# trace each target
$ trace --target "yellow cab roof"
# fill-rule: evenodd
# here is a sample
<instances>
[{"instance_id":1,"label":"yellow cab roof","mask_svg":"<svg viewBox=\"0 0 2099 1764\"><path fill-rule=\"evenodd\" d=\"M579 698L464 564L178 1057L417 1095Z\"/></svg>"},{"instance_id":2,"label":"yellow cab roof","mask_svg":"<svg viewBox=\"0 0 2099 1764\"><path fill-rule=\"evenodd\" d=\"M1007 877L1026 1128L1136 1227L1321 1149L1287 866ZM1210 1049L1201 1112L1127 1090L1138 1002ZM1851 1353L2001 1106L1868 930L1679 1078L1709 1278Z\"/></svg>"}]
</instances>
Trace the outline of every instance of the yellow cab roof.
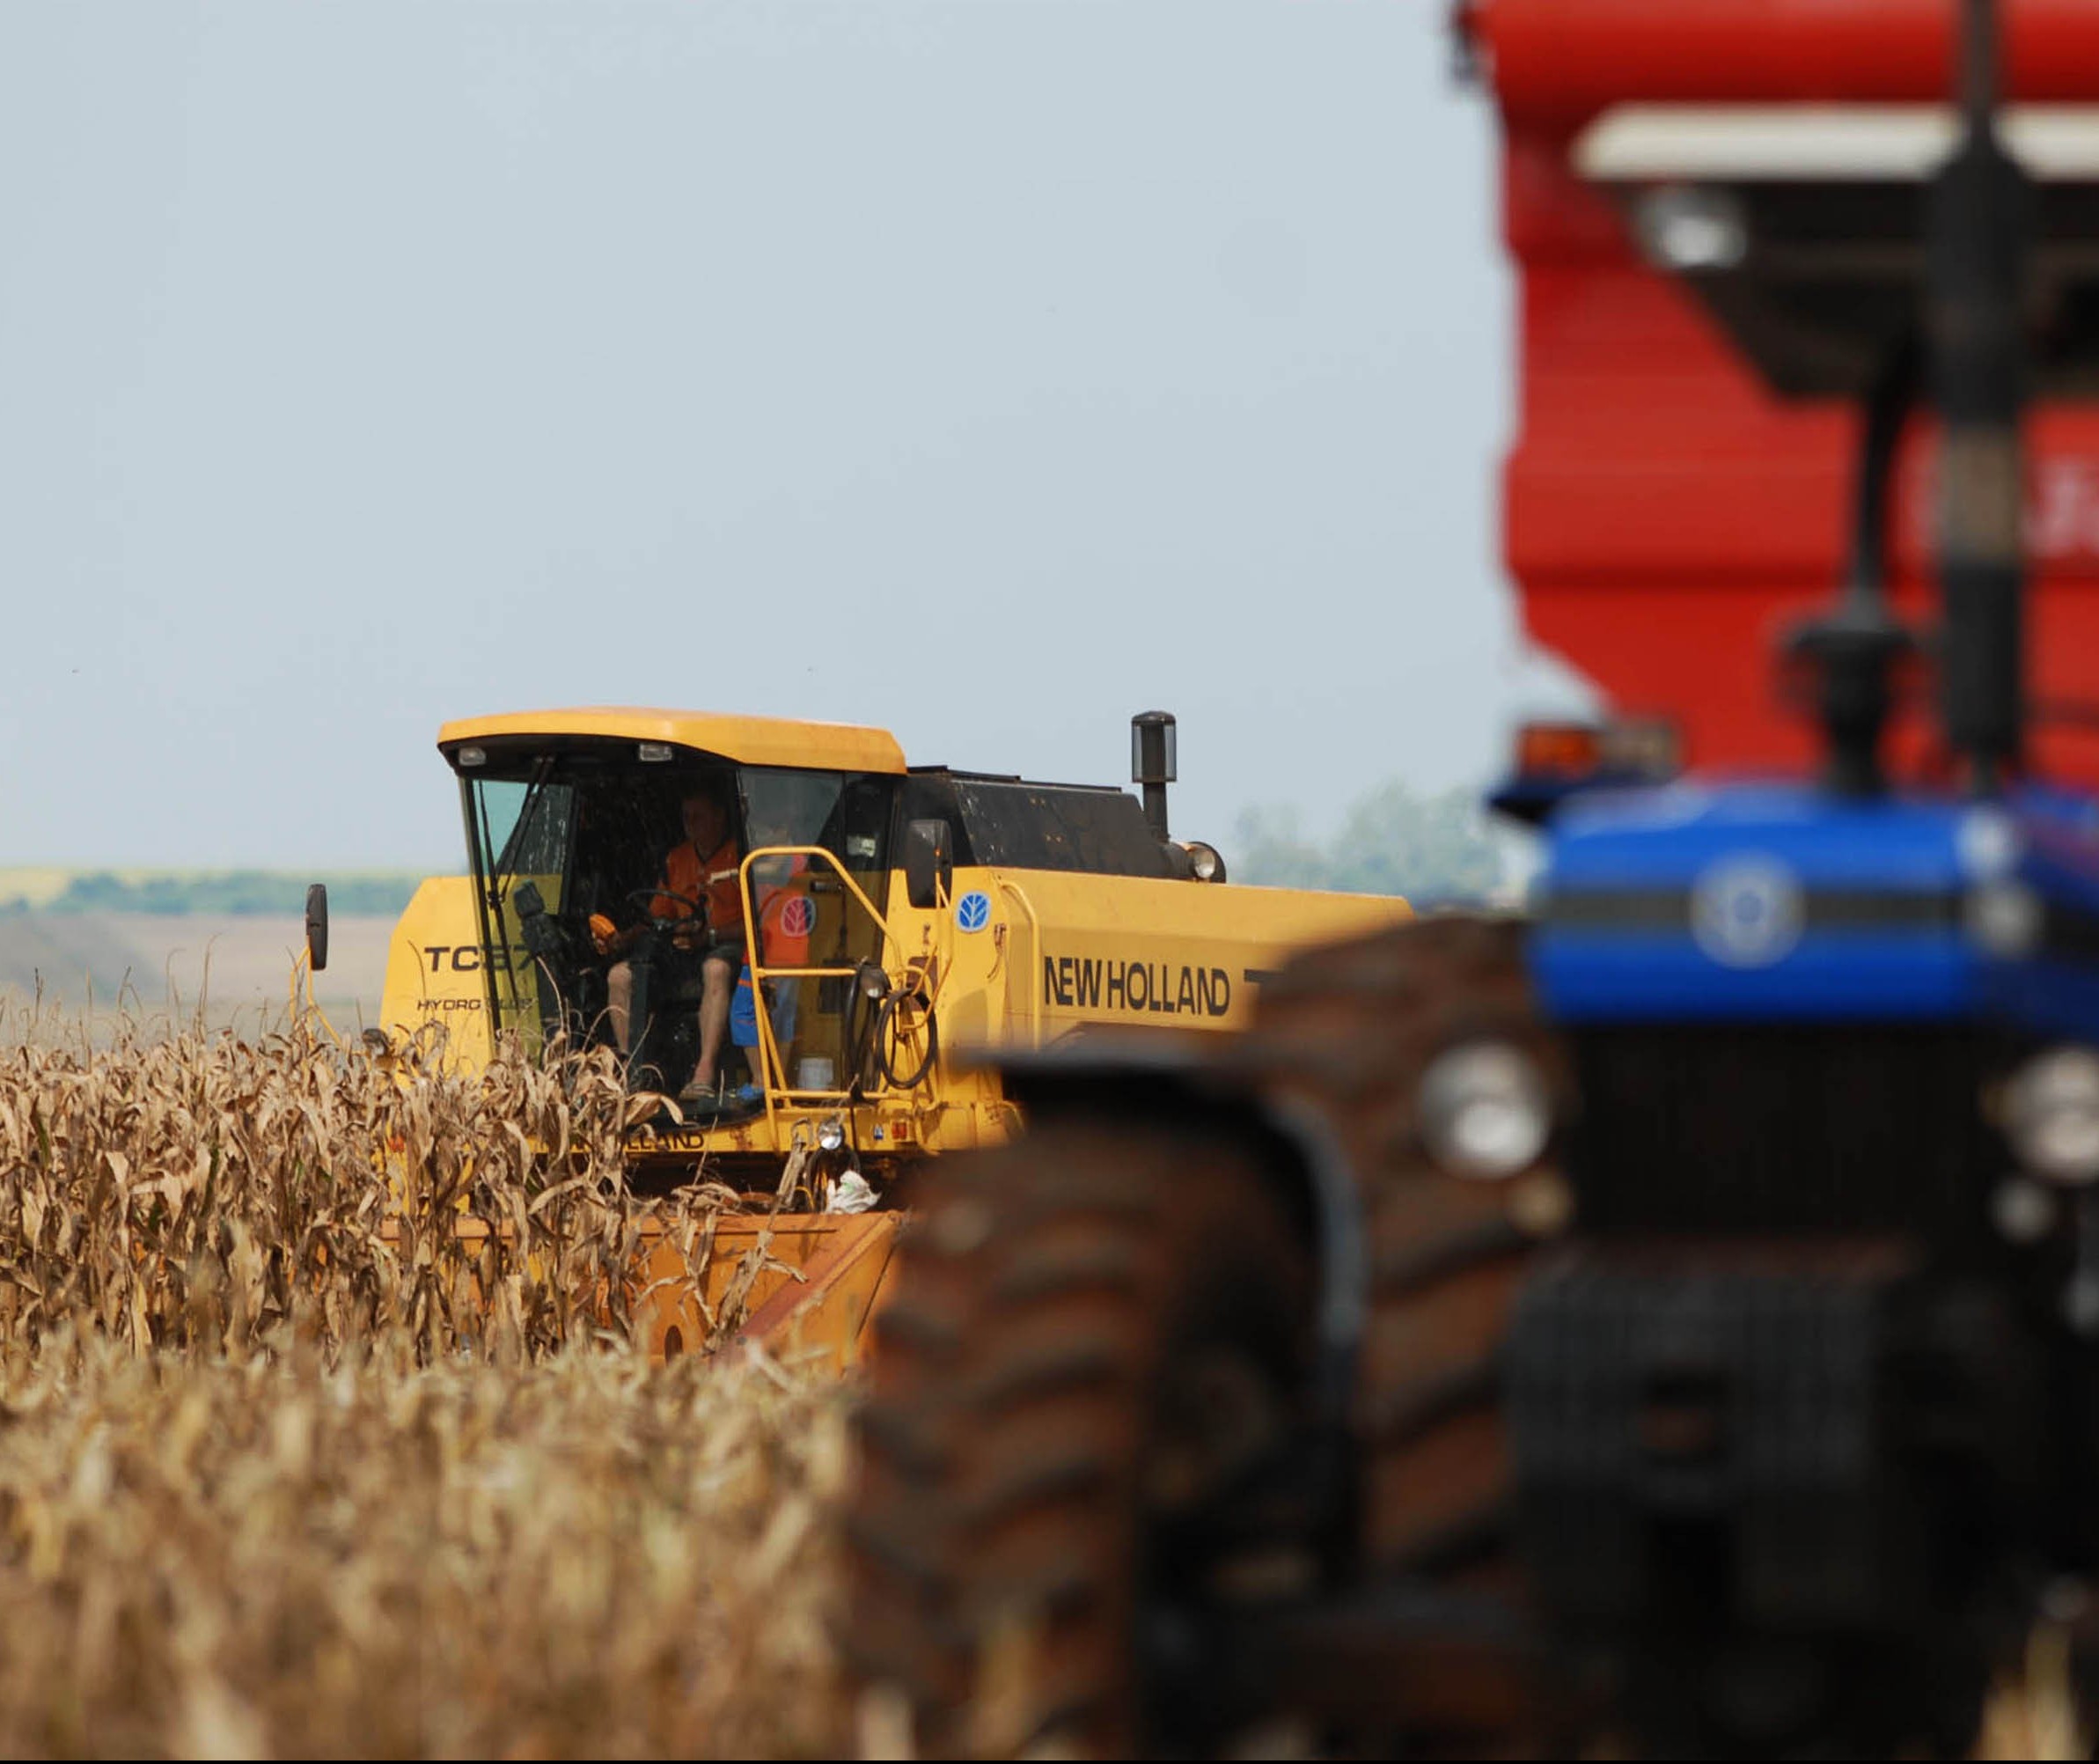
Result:
<instances>
[{"instance_id":1,"label":"yellow cab roof","mask_svg":"<svg viewBox=\"0 0 2099 1764\"><path fill-rule=\"evenodd\" d=\"M443 751L473 741L521 737L598 737L661 742L701 751L744 764L878 773L903 773L906 763L900 746L890 732L869 727L794 719L642 708L591 707L501 714L446 722L438 731L438 745Z\"/></svg>"}]
</instances>

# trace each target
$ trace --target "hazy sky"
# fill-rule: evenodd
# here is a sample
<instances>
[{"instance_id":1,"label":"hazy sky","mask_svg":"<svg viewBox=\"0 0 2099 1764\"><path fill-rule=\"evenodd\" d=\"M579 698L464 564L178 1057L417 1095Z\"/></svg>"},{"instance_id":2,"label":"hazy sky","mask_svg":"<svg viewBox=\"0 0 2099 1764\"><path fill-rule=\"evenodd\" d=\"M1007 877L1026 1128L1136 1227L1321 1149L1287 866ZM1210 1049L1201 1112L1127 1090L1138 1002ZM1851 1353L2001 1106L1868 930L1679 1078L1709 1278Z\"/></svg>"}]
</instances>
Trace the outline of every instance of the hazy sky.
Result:
<instances>
[{"instance_id":1,"label":"hazy sky","mask_svg":"<svg viewBox=\"0 0 2099 1764\"><path fill-rule=\"evenodd\" d=\"M0 574L8 607L0 862L451 865L459 849L456 792L431 744L441 720L487 710L614 701L811 716L889 725L914 760L1113 783L1127 775L1128 714L1156 703L1182 719L1176 831L1220 841L1245 805L1295 800L1317 825L1392 775L1436 787L1487 771L1511 707L1542 696L1545 673L1523 658L1498 562L1493 475L1508 422L1509 291L1494 234L1493 121L1484 95L1453 86L1439 0L358 0L10 1L0 8Z\"/></svg>"}]
</instances>

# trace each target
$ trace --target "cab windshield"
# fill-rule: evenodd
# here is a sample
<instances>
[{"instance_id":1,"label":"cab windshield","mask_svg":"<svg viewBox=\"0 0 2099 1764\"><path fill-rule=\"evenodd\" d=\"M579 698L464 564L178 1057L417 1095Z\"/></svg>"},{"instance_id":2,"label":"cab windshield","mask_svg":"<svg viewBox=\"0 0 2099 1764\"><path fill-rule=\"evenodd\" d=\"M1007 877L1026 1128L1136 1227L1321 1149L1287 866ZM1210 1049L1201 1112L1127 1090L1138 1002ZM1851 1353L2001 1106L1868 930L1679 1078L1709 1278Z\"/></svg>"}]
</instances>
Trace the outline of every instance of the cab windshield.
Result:
<instances>
[{"instance_id":1,"label":"cab windshield","mask_svg":"<svg viewBox=\"0 0 2099 1764\"><path fill-rule=\"evenodd\" d=\"M686 748L639 761L635 742L568 742L554 747L486 746L480 765L460 767L468 842L480 904L488 1004L497 1031L515 1033L527 1048L613 1047L624 1057L634 1089L689 1093L702 1072L716 1112L757 1105L767 1091L833 1092L849 1088L858 993L848 977L768 977L768 969L852 967L881 958L880 910L896 780L885 775L740 765Z\"/></svg>"}]
</instances>

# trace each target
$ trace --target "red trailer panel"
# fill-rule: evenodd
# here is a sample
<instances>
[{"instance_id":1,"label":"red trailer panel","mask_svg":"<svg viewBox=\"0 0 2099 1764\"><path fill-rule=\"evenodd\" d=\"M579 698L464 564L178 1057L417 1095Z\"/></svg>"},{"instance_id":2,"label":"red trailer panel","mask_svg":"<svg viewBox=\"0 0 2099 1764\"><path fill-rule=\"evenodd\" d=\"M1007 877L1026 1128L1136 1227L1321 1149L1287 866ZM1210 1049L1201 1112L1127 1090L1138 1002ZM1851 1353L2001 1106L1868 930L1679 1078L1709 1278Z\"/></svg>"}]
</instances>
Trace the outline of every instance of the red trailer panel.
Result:
<instances>
[{"instance_id":1,"label":"red trailer panel","mask_svg":"<svg viewBox=\"0 0 2099 1764\"><path fill-rule=\"evenodd\" d=\"M1504 108L1528 121L1582 121L1606 104L1641 100L1911 102L1941 99L1951 93L1955 0L1472 0L1464 11L1472 39L1486 54ZM2007 34L2009 99L2085 100L2099 91L2099 10L2088 0L2004 0L1999 10Z\"/></svg>"},{"instance_id":2,"label":"red trailer panel","mask_svg":"<svg viewBox=\"0 0 2099 1764\"><path fill-rule=\"evenodd\" d=\"M1690 291L1640 259L1614 200L1575 174L1569 153L1582 127L1618 102L1925 102L1949 95L1953 0L1475 0L1467 20L1501 104L1505 135L1504 236L1521 277L1521 425L1504 474L1506 553L1531 636L1591 676L1623 712L1666 712L1680 721L1693 764L1804 763L1810 731L1780 704L1773 687L1772 629L1828 597L1842 566L1857 417L1835 401L1787 401L1770 392ZM2037 413L2029 517L2037 584L2030 614L2037 695L2099 702L2099 412L2066 407ZM2024 99L2099 100L2099 0L2013 0L2007 5L2014 84ZM1919 561L1932 445L1919 435L1898 474L1897 598L1914 616L1931 612ZM2099 739L2044 729L2037 747L2048 765L2099 781Z\"/></svg>"}]
</instances>

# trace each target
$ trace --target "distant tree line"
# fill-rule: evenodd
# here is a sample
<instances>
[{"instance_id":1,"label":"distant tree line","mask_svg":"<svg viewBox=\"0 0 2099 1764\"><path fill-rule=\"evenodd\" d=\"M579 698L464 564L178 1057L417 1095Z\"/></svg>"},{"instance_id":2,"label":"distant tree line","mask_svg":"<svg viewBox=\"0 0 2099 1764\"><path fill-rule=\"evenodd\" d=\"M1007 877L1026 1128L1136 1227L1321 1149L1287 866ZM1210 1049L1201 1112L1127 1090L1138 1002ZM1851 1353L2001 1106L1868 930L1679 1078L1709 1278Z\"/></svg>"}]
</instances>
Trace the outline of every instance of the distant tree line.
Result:
<instances>
[{"instance_id":1,"label":"distant tree line","mask_svg":"<svg viewBox=\"0 0 2099 1764\"><path fill-rule=\"evenodd\" d=\"M1279 806L1250 808L1237 821L1236 843L1226 855L1231 879L1267 886L1402 895L1418 906L1508 902L1518 892L1523 865L1520 839L1494 823L1476 789L1456 789L1435 794L1421 794L1402 782L1393 780L1357 800L1332 839L1321 842L1305 834L1298 810Z\"/></svg>"},{"instance_id":2,"label":"distant tree line","mask_svg":"<svg viewBox=\"0 0 2099 1764\"><path fill-rule=\"evenodd\" d=\"M59 894L33 904L21 897L0 901L0 913L13 915L33 911L63 914L99 912L175 915L196 914L296 916L303 912L306 886L315 879L327 883L332 913L350 915L396 916L407 905L421 878L407 872L334 876L252 870L122 876L108 871L84 871L70 878Z\"/></svg>"}]
</instances>

